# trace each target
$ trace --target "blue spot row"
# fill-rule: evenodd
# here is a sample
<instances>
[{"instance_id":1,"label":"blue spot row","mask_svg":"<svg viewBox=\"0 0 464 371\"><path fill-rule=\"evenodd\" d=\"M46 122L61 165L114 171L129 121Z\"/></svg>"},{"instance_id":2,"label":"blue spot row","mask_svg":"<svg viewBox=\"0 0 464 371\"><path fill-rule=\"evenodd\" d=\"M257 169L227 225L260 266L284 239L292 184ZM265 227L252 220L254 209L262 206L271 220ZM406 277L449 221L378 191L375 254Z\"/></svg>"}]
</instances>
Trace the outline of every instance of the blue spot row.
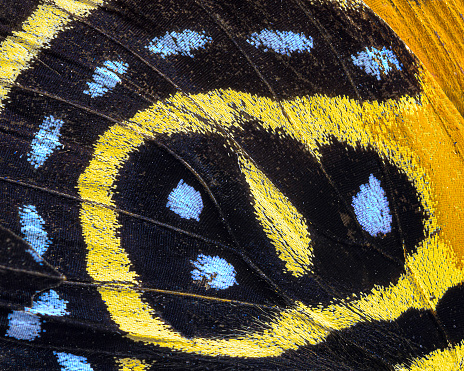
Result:
<instances>
[{"instance_id":1,"label":"blue spot row","mask_svg":"<svg viewBox=\"0 0 464 371\"><path fill-rule=\"evenodd\" d=\"M392 217L390 213L389 204L384 191L380 184L380 181L371 174L369 178L369 183L360 186L360 190L352 199L352 205L358 221L363 228L372 236L376 236L381 233L385 234L391 231Z\"/></svg>"},{"instance_id":2,"label":"blue spot row","mask_svg":"<svg viewBox=\"0 0 464 371\"><path fill-rule=\"evenodd\" d=\"M8 337L12 337L19 340L23 340L32 341L38 337L39 337L42 330L42 324L39 315L62 316L69 314L67 310L66 305L68 302L60 298L56 291L51 290L48 292L44 293L35 300L30 308L27 308L23 311L14 311L8 315L9 327L5 334Z\"/></svg>"},{"instance_id":3,"label":"blue spot row","mask_svg":"<svg viewBox=\"0 0 464 371\"><path fill-rule=\"evenodd\" d=\"M238 284L236 280L236 273L234 267L224 259L217 256L211 256L200 254L195 261L191 261L195 268L191 273L192 279L199 282L205 280L209 287L216 289L226 289L236 284Z\"/></svg>"},{"instance_id":4,"label":"blue spot row","mask_svg":"<svg viewBox=\"0 0 464 371\"><path fill-rule=\"evenodd\" d=\"M248 39L247 42L256 47L264 47L264 51L267 52L271 50L277 53L290 56L294 52L300 52L310 51L313 47L313 39L302 34L289 31L274 31L265 29L258 33L252 33Z\"/></svg>"},{"instance_id":5,"label":"blue spot row","mask_svg":"<svg viewBox=\"0 0 464 371\"><path fill-rule=\"evenodd\" d=\"M386 75L394 68L401 72L402 66L393 51L384 47L380 50L374 47L369 48L367 47L364 49L366 50L351 56L354 64L359 67L364 69L365 72L370 75L375 76L377 80L381 80L381 75L384 74Z\"/></svg>"},{"instance_id":6,"label":"blue spot row","mask_svg":"<svg viewBox=\"0 0 464 371\"><path fill-rule=\"evenodd\" d=\"M21 227L21 232L24 236L25 241L29 243L34 250L32 254L36 261L41 261L40 257L45 253L50 246L51 242L44 228L45 223L42 217L38 213L36 207L33 205L26 205L19 208L19 215ZM36 256L37 253L39 257Z\"/></svg>"},{"instance_id":7,"label":"blue spot row","mask_svg":"<svg viewBox=\"0 0 464 371\"><path fill-rule=\"evenodd\" d=\"M263 31L253 33L245 40L250 44L257 48L261 47L266 52L273 51L280 54L289 56L293 53L309 52L313 47L313 38L302 33L264 29ZM163 36L154 38L147 47L151 53L159 55L164 58L174 55L182 55L192 57L194 51L205 47L207 44L212 42L212 38L204 32L199 32L188 29L186 29L181 32L168 32ZM402 66L395 55L392 50L386 48L378 49L374 47L366 47L365 50L351 56L353 63L357 66L364 69L364 71L380 80L382 73L386 75L394 68L399 71L402 70Z\"/></svg>"},{"instance_id":8,"label":"blue spot row","mask_svg":"<svg viewBox=\"0 0 464 371\"><path fill-rule=\"evenodd\" d=\"M86 357L74 355L69 353L59 352L54 351L53 354L57 356L57 360L61 367L61 371L93 371L93 369L89 363Z\"/></svg>"},{"instance_id":9,"label":"blue spot row","mask_svg":"<svg viewBox=\"0 0 464 371\"><path fill-rule=\"evenodd\" d=\"M128 64L120 61L105 61L102 67L97 67L92 77L93 81L88 83L87 81L88 89L82 92L94 98L102 96L115 87L121 80L120 75L125 74L128 68Z\"/></svg>"},{"instance_id":10,"label":"blue spot row","mask_svg":"<svg viewBox=\"0 0 464 371\"><path fill-rule=\"evenodd\" d=\"M207 44L211 42L212 38L206 35L205 32L198 32L187 29L181 32L168 32L163 36L154 38L147 47L152 54L158 54L163 58L173 55L181 55L193 57L192 52L202 48Z\"/></svg>"},{"instance_id":11,"label":"blue spot row","mask_svg":"<svg viewBox=\"0 0 464 371\"><path fill-rule=\"evenodd\" d=\"M193 57L193 51L203 48L208 44L212 42L212 38L204 32L198 32L187 29L181 32L168 32L163 36L154 38L147 47L153 54L157 54L164 58L174 55L181 55ZM256 47L264 47L264 51L268 51L272 50L278 53L288 55L294 52L300 52L309 51L313 46L313 41L311 37L308 37L301 33L297 33L289 31L284 31L262 30L261 32L251 34L247 42Z\"/></svg>"},{"instance_id":12,"label":"blue spot row","mask_svg":"<svg viewBox=\"0 0 464 371\"><path fill-rule=\"evenodd\" d=\"M28 153L27 158L28 162L36 169L43 165L46 160L53 152L56 148L62 145L59 141L61 128L64 123L61 119L56 119L52 116L47 116L39 126L39 130L36 134L31 143L31 151Z\"/></svg>"},{"instance_id":13,"label":"blue spot row","mask_svg":"<svg viewBox=\"0 0 464 371\"><path fill-rule=\"evenodd\" d=\"M168 201L166 205L169 209L181 217L185 219L194 219L198 221L203 208L203 203L200 192L195 190L194 188L187 184L181 179L176 187L171 192L168 197Z\"/></svg>"}]
</instances>

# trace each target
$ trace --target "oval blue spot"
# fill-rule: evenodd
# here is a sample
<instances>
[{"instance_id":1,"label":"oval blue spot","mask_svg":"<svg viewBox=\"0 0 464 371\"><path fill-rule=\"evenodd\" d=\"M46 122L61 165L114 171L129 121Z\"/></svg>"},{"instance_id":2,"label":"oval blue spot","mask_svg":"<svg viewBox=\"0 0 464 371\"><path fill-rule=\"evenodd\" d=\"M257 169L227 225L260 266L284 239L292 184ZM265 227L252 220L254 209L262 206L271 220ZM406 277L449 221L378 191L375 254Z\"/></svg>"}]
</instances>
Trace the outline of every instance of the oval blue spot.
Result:
<instances>
[{"instance_id":1,"label":"oval blue spot","mask_svg":"<svg viewBox=\"0 0 464 371\"><path fill-rule=\"evenodd\" d=\"M34 250L32 254L36 261L42 261L34 255L37 253L41 257L47 250L51 242L44 228L45 223L42 217L38 213L36 207L33 205L25 205L19 208L19 213L21 228L21 232L24 236L24 239L31 245Z\"/></svg>"},{"instance_id":2,"label":"oval blue spot","mask_svg":"<svg viewBox=\"0 0 464 371\"><path fill-rule=\"evenodd\" d=\"M36 169L43 165L46 160L53 152L56 148L63 145L59 141L61 128L64 123L61 119L56 119L52 116L47 116L39 126L39 130L34 137L31 143L31 151L28 153L27 158L28 162Z\"/></svg>"},{"instance_id":3,"label":"oval blue spot","mask_svg":"<svg viewBox=\"0 0 464 371\"><path fill-rule=\"evenodd\" d=\"M120 75L125 74L128 68L128 64L120 61L105 61L102 67L97 67L92 77L93 81L91 82L87 82L88 90L84 90L83 93L89 95L93 98L102 96L115 87L121 80Z\"/></svg>"},{"instance_id":4,"label":"oval blue spot","mask_svg":"<svg viewBox=\"0 0 464 371\"><path fill-rule=\"evenodd\" d=\"M22 311L14 311L8 315L9 327L4 336L12 337L19 340L26 340L31 341L40 336L41 329L41 325L40 318L33 314Z\"/></svg>"},{"instance_id":5,"label":"oval blue spot","mask_svg":"<svg viewBox=\"0 0 464 371\"><path fill-rule=\"evenodd\" d=\"M57 360L61 367L61 371L93 371L93 369L89 363L86 357L73 355L74 354L53 351L57 358Z\"/></svg>"},{"instance_id":6,"label":"oval blue spot","mask_svg":"<svg viewBox=\"0 0 464 371\"><path fill-rule=\"evenodd\" d=\"M372 236L376 236L381 233L385 234L391 231L392 217L390 214L389 204L379 180L370 173L369 182L360 186L360 191L352 198L352 205L358 221L363 228Z\"/></svg>"},{"instance_id":7,"label":"oval blue spot","mask_svg":"<svg viewBox=\"0 0 464 371\"><path fill-rule=\"evenodd\" d=\"M203 208L203 204L200 192L195 190L194 188L187 184L181 179L176 187L170 193L168 197L168 201L166 206L172 211L181 217L185 219L194 219L198 221Z\"/></svg>"},{"instance_id":8,"label":"oval blue spot","mask_svg":"<svg viewBox=\"0 0 464 371\"><path fill-rule=\"evenodd\" d=\"M31 309L27 308L25 309L28 313L45 315L56 316L63 316L69 314L66 309L66 304L70 302L64 300L59 297L58 293L54 289L44 293L37 298L33 303Z\"/></svg>"},{"instance_id":9,"label":"oval blue spot","mask_svg":"<svg viewBox=\"0 0 464 371\"><path fill-rule=\"evenodd\" d=\"M200 254L195 261L191 261L195 268L191 273L193 281L200 281L206 280L208 286L215 289L226 289L236 284L238 284L235 277L236 273L234 267L224 259L217 256L211 256Z\"/></svg>"},{"instance_id":10,"label":"oval blue spot","mask_svg":"<svg viewBox=\"0 0 464 371\"><path fill-rule=\"evenodd\" d=\"M313 41L312 37L308 37L301 33L297 33L289 31L274 31L265 29L258 33L252 33L247 40L247 42L256 47L264 47L265 52L272 50L278 53L290 56L294 52L301 52L310 51L313 46Z\"/></svg>"},{"instance_id":11,"label":"oval blue spot","mask_svg":"<svg viewBox=\"0 0 464 371\"><path fill-rule=\"evenodd\" d=\"M374 47L369 48L367 47L364 49L366 50L351 56L352 60L355 65L364 69L367 74L374 76L379 80L381 79L381 74L387 75L391 71L393 67L400 71L402 70L402 66L393 51L384 47L380 50Z\"/></svg>"},{"instance_id":12,"label":"oval blue spot","mask_svg":"<svg viewBox=\"0 0 464 371\"><path fill-rule=\"evenodd\" d=\"M192 51L202 48L213 40L212 38L206 35L205 32L198 32L187 29L179 33L174 31L172 32L167 32L163 37L156 37L151 41L147 47L152 54L158 54L163 58L173 55L181 55L193 57Z\"/></svg>"}]
</instances>

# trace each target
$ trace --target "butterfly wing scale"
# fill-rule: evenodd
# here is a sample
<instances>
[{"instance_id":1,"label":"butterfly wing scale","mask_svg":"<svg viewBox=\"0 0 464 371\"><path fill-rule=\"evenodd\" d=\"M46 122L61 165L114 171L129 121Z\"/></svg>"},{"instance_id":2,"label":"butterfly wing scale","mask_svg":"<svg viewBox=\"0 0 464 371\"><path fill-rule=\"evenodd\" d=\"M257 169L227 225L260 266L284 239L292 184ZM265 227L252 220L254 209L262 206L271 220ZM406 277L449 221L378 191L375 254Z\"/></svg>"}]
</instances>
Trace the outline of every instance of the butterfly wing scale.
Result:
<instances>
[{"instance_id":1,"label":"butterfly wing scale","mask_svg":"<svg viewBox=\"0 0 464 371\"><path fill-rule=\"evenodd\" d=\"M0 263L1 272L16 272L17 264L31 264L19 281L27 297L13 306L15 287L2 277L8 300L1 300L2 369L61 370L242 369L388 370L436 365L457 369L462 359L462 327L461 214L463 209L461 138L462 117L418 61L386 25L362 3L225 1L99 2L62 1L15 5L7 1L2 12L3 32L0 63L2 112L1 223L6 230L2 248L11 252L11 237L16 255Z\"/></svg>"}]
</instances>

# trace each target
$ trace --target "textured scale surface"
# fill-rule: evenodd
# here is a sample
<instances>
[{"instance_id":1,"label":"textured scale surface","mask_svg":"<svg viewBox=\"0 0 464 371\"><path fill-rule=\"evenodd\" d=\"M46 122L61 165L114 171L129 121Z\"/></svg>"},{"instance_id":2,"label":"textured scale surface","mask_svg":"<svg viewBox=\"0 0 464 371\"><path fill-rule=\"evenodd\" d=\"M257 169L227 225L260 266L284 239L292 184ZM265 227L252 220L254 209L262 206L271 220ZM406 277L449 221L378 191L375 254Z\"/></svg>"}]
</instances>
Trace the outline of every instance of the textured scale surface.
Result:
<instances>
[{"instance_id":1,"label":"textured scale surface","mask_svg":"<svg viewBox=\"0 0 464 371\"><path fill-rule=\"evenodd\" d=\"M462 2L427 1L269 0L146 0L0 0L0 370L143 371L164 369L351 370L460 370L464 362L464 254L463 69L464 18Z\"/></svg>"}]
</instances>

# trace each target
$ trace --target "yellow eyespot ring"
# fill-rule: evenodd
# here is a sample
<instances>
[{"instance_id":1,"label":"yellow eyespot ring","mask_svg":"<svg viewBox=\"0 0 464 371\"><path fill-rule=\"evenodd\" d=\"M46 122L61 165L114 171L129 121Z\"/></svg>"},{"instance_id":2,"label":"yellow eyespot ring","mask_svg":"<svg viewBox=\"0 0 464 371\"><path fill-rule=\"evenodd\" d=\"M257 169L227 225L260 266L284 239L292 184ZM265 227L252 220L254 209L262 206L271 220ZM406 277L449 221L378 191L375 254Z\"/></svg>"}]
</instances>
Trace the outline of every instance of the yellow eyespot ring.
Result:
<instances>
[{"instance_id":1,"label":"yellow eyespot ring","mask_svg":"<svg viewBox=\"0 0 464 371\"><path fill-rule=\"evenodd\" d=\"M113 319L129 338L181 351L213 356L254 357L274 357L303 345L320 343L333 331L345 329L363 321L393 321L410 308L434 310L439 300L449 288L461 282L463 275L440 218L440 200L434 197L436 180L427 171L432 162L421 147L420 153L414 152L419 139L413 131L425 123L437 126L434 108L425 94L418 99L409 97L383 102L361 103L347 98L305 97L278 103L268 99L230 90L220 90L188 97L180 93L136 114L130 121L112 126L97 142L94 157L78 181L80 196L91 203L82 203L81 218L83 231L88 250L87 270L93 279L104 284L98 289ZM187 338L159 318L141 298L137 273L130 270L130 258L121 246L117 231L119 227L112 197L116 176L130 155L149 138L162 134L198 133L206 135L240 129L234 119L237 112L235 102L241 102L240 110L257 119L265 130L282 130L305 145L317 158L320 144L329 144L329 138L334 137L350 146L373 147L379 154L399 167L415 185L429 217L424 225L427 237L406 260L407 269L394 286L376 287L367 295L323 307L310 307L298 302L291 308L285 309L268 322L269 329L226 339L200 338ZM463 168L459 157L455 155L453 163L441 164L440 170L451 174L453 166ZM453 147L446 133L438 132L432 139L436 145L442 141ZM242 172L246 175L250 163L240 155ZM111 286L112 281L127 283L124 288ZM248 177L250 188L256 187Z\"/></svg>"}]
</instances>

